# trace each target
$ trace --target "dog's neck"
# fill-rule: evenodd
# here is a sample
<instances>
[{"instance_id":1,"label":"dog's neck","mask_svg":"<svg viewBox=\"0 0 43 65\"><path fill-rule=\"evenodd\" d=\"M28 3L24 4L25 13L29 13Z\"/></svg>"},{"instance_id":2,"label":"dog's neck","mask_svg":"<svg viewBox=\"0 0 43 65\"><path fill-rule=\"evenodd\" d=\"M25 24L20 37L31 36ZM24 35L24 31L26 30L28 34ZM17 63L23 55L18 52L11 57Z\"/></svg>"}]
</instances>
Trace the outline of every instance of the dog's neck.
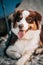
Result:
<instances>
[{"instance_id":1,"label":"dog's neck","mask_svg":"<svg viewBox=\"0 0 43 65\"><path fill-rule=\"evenodd\" d=\"M29 30L22 38L22 40L30 40L35 39L40 37L40 31L42 30L36 30L32 31L34 30Z\"/></svg>"}]
</instances>

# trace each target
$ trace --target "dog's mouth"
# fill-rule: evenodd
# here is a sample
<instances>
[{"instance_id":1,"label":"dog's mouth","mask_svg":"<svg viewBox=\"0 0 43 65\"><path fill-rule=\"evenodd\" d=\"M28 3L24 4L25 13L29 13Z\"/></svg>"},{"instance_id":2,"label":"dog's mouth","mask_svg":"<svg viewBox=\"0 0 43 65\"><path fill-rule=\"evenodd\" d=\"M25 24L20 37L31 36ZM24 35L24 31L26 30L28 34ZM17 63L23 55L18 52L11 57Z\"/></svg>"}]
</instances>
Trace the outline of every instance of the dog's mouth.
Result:
<instances>
[{"instance_id":1,"label":"dog's mouth","mask_svg":"<svg viewBox=\"0 0 43 65\"><path fill-rule=\"evenodd\" d=\"M26 29L28 30L19 30L18 35L17 35L20 40L24 35L25 35L27 31L31 29L31 28Z\"/></svg>"},{"instance_id":2,"label":"dog's mouth","mask_svg":"<svg viewBox=\"0 0 43 65\"><path fill-rule=\"evenodd\" d=\"M25 35L26 31L22 30L19 30L18 35L19 40L20 39Z\"/></svg>"}]
</instances>

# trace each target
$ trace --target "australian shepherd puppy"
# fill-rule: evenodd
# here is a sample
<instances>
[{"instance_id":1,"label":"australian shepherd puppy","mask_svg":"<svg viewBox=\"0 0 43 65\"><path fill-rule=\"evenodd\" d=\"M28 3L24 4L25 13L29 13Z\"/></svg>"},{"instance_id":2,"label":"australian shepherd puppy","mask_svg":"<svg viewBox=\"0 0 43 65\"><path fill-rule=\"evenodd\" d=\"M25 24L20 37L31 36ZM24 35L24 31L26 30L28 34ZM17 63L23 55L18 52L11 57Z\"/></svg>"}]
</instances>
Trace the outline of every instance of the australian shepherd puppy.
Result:
<instances>
[{"instance_id":1,"label":"australian shepherd puppy","mask_svg":"<svg viewBox=\"0 0 43 65\"><path fill-rule=\"evenodd\" d=\"M32 11L32 10L19 10L17 11L12 15L13 19L12 20L13 21L13 26L14 28L12 28L12 30L17 36L18 37L18 40L14 43L15 44L8 47L8 49L6 50L6 52L8 56L15 59L18 59L18 61L16 62L16 65L25 65L26 62L30 59L30 56L32 55L33 52L35 51L35 49L37 49L38 47L43 45L43 42L41 41L42 39L41 38L43 37L41 36L42 34L41 34L42 32L41 32L41 24L40 23L41 22L42 18L41 14L36 11ZM19 59L18 59L19 58Z\"/></svg>"}]
</instances>

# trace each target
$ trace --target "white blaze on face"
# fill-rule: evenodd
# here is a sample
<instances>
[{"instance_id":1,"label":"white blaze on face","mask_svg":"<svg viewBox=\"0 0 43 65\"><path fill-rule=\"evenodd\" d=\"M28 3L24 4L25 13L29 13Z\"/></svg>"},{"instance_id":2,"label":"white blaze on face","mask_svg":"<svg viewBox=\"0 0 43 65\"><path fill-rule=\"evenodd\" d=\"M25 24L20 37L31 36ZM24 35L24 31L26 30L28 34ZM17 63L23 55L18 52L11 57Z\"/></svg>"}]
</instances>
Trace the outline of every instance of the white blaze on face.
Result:
<instances>
[{"instance_id":1,"label":"white blaze on face","mask_svg":"<svg viewBox=\"0 0 43 65\"><path fill-rule=\"evenodd\" d=\"M28 23L26 22L26 18L30 13L30 12L26 10L25 9L22 13L23 18L19 21L21 22L18 22L18 25L23 24L24 28L23 26L23 30L27 30L28 28Z\"/></svg>"},{"instance_id":2,"label":"white blaze on face","mask_svg":"<svg viewBox=\"0 0 43 65\"><path fill-rule=\"evenodd\" d=\"M25 9L22 13L23 18L18 22L17 23L18 25L23 24L23 26L22 30L27 30L28 28L28 24L26 20L26 17L30 15L30 12L26 10ZM12 28L13 34L14 32L17 36L18 35L19 29L19 27L15 28ZM21 33L21 35L22 35L22 34Z\"/></svg>"},{"instance_id":3,"label":"white blaze on face","mask_svg":"<svg viewBox=\"0 0 43 65\"><path fill-rule=\"evenodd\" d=\"M30 12L26 10L25 9L22 13L24 19L25 18L29 15L30 15Z\"/></svg>"}]
</instances>

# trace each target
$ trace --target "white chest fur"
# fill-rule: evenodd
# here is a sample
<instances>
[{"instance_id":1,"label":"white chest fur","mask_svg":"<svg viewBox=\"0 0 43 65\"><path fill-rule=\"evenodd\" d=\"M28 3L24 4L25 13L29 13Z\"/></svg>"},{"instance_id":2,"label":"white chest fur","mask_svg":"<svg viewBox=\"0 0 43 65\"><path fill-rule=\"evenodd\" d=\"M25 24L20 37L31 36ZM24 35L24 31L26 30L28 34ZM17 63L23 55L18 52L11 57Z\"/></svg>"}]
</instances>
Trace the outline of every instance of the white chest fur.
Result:
<instances>
[{"instance_id":1,"label":"white chest fur","mask_svg":"<svg viewBox=\"0 0 43 65\"><path fill-rule=\"evenodd\" d=\"M40 30L36 30L38 31L28 31L24 37L16 42L14 45L14 49L15 51L20 53L22 56L25 52L26 51L30 51L34 52L34 51L38 46L38 44L40 40Z\"/></svg>"}]
</instances>

